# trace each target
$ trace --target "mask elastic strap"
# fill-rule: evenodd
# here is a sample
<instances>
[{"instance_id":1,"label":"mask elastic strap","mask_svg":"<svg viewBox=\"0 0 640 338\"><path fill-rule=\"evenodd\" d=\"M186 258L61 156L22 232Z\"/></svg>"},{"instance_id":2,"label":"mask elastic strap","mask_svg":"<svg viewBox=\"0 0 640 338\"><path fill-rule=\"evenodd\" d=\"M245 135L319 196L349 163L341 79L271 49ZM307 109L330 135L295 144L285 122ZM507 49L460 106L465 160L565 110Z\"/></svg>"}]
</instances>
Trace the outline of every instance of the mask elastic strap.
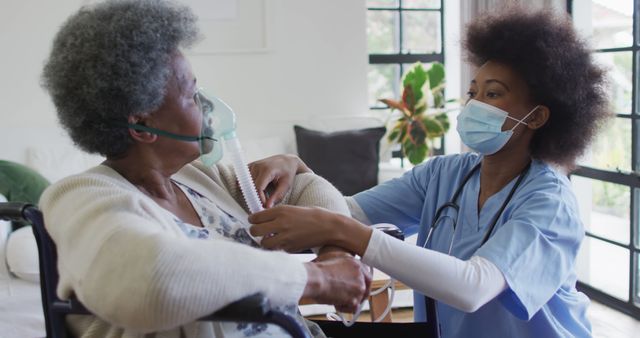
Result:
<instances>
[{"instance_id":1,"label":"mask elastic strap","mask_svg":"<svg viewBox=\"0 0 640 338\"><path fill-rule=\"evenodd\" d=\"M520 120L519 120L508 115L506 117L517 122L511 129L511 131L515 130L515 129L519 124L528 125L528 123L524 122L523 121L527 119L532 113L540 107L538 104L536 107L535 107L526 115Z\"/></svg>"},{"instance_id":2,"label":"mask elastic strap","mask_svg":"<svg viewBox=\"0 0 640 338\"><path fill-rule=\"evenodd\" d=\"M182 135L173 133L150 127L144 126L139 124L135 124L127 123L128 128L140 131L148 132L156 135L163 136L182 141L192 142L199 141L206 139L217 141L215 138L207 136L194 136Z\"/></svg>"}]
</instances>

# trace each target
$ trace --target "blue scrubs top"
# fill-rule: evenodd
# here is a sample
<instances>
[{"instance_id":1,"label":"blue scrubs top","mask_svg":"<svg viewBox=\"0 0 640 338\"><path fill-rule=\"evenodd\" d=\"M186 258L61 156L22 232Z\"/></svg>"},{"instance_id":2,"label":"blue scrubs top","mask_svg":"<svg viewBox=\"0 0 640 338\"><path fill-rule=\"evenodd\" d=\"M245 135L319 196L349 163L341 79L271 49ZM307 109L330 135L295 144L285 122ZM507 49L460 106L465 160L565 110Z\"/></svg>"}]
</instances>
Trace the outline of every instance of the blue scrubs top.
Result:
<instances>
[{"instance_id":1,"label":"blue scrubs top","mask_svg":"<svg viewBox=\"0 0 640 338\"><path fill-rule=\"evenodd\" d=\"M464 260L476 255L486 258L501 270L508 285L504 292L473 313L466 313L439 302L437 306L443 337L591 337L591 326L585 314L590 300L576 289L575 259L585 232L579 217L576 200L568 179L545 163L534 160L527 175L521 183L496 224L493 234L485 244L480 246L486 230L507 197L517 178L487 200L481 210L477 211L480 182L479 169L467 182L457 202L460 207L451 255ZM389 181L354 196L355 200L372 223L391 223L397 225L408 235L418 233L417 245L423 246L437 208L449 201L464 178L481 159L478 154L468 153L433 158L396 179ZM448 252L453 233L451 223L446 221L438 225L427 247L442 252ZM423 295L414 291L415 321L425 321L425 301ZM447 208L445 214L451 217L456 217L454 208Z\"/></svg>"}]
</instances>

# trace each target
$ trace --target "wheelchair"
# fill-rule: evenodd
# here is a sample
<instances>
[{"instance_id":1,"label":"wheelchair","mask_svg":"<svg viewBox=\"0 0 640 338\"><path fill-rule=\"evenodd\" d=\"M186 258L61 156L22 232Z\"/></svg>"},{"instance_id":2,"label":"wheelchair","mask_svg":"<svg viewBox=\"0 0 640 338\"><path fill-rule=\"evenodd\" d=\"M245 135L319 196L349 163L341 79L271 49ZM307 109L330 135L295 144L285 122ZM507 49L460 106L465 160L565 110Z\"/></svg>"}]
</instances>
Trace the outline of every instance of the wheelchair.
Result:
<instances>
[{"instance_id":1,"label":"wheelchair","mask_svg":"<svg viewBox=\"0 0 640 338\"><path fill-rule=\"evenodd\" d=\"M56 246L45 229L42 213L37 207L29 203L13 202L2 202L0 206L0 219L16 222L25 222L31 224L38 248L41 292L47 338L66 338L70 336L65 324L65 316L73 314L86 315L91 313L75 298L62 300L57 297L55 292L58 281ZM277 310L270 305L268 298L258 293L243 298L209 315L199 319L199 321L224 321L262 323L278 325L294 338L311 338L306 329L293 317ZM350 327L345 327L341 322L333 321L315 321L328 337L340 338L345 337L432 337L439 338L440 334L435 309L435 302L431 299L427 299L427 318L436 319L421 323L379 323L359 322ZM382 229L388 234L403 240L403 233L396 228Z\"/></svg>"},{"instance_id":2,"label":"wheelchair","mask_svg":"<svg viewBox=\"0 0 640 338\"><path fill-rule=\"evenodd\" d=\"M0 204L0 219L14 221L25 221L31 224L37 242L40 267L40 278L42 302L45 319L46 334L48 338L66 338L70 336L65 325L64 316L72 314L91 314L77 299L62 300L57 297L55 291L58 281L56 245L45 230L42 213L36 206L26 203L8 202ZM294 318L271 307L268 299L263 294L254 294L241 299L209 315L199 319L201 321L226 321L264 323L274 324L280 326L294 338L311 338L305 329Z\"/></svg>"}]
</instances>

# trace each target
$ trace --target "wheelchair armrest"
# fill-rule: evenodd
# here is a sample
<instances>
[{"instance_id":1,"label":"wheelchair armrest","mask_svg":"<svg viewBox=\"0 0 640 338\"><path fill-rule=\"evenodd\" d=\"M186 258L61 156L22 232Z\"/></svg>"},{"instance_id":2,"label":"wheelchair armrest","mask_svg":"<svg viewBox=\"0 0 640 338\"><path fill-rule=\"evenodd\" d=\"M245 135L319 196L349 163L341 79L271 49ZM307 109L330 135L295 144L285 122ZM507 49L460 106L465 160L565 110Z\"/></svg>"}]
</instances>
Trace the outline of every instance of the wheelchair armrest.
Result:
<instances>
[{"instance_id":1,"label":"wheelchair armrest","mask_svg":"<svg viewBox=\"0 0 640 338\"><path fill-rule=\"evenodd\" d=\"M243 322L266 323L274 324L279 326L293 337L298 338L312 338L304 327L297 320L294 316L289 315L271 307L269 300L262 293L258 293L243 298L226 306L210 315L200 318L199 321L224 321Z\"/></svg>"},{"instance_id":2,"label":"wheelchair armrest","mask_svg":"<svg viewBox=\"0 0 640 338\"><path fill-rule=\"evenodd\" d=\"M226 321L249 322L263 322L271 310L271 306L269 301L262 293L257 293L252 295L245 297L226 306L211 314L199 319L201 321Z\"/></svg>"},{"instance_id":3,"label":"wheelchair armrest","mask_svg":"<svg viewBox=\"0 0 640 338\"><path fill-rule=\"evenodd\" d=\"M25 219L23 212L28 208L33 206L32 204L21 202L4 202L0 204L0 219L10 221L24 221Z\"/></svg>"},{"instance_id":4,"label":"wheelchair armrest","mask_svg":"<svg viewBox=\"0 0 640 338\"><path fill-rule=\"evenodd\" d=\"M228 321L251 322L261 322L271 310L270 302L262 293L256 293L229 304L215 312L199 319L201 321ZM52 307L56 313L85 315L92 314L74 297L67 300L61 300L57 299L53 302Z\"/></svg>"},{"instance_id":5,"label":"wheelchair armrest","mask_svg":"<svg viewBox=\"0 0 640 338\"><path fill-rule=\"evenodd\" d=\"M56 298L52 303L51 307L53 311L57 313L68 314L72 314L87 315L92 314L84 306L83 304L74 297L67 300L61 300Z\"/></svg>"}]
</instances>

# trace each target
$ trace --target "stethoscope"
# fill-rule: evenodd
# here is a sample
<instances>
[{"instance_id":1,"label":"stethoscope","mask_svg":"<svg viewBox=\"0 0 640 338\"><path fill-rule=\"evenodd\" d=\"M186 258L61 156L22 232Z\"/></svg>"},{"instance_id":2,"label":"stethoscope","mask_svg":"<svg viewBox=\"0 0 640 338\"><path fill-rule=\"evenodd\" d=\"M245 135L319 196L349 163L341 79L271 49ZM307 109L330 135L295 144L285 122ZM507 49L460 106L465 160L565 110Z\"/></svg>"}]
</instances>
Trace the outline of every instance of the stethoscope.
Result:
<instances>
[{"instance_id":1,"label":"stethoscope","mask_svg":"<svg viewBox=\"0 0 640 338\"><path fill-rule=\"evenodd\" d=\"M457 220L460 208L457 201L466 184L473 175L481 167L481 162L472 168L472 170L466 175L461 183L457 188L452 197L449 201L443 204L437 209L432 223L423 246L426 248L435 230L444 218L449 218L453 221L451 223L453 229L450 243L448 253L450 256L452 249L456 232ZM487 242L492 234L496 224L502 213L512 198L515 192L530 169L531 163L530 161L520 174L517 180L500 208L495 215L483 238L481 245ZM455 210L455 217L447 216L449 215L442 216L442 214L447 208L451 208Z\"/></svg>"},{"instance_id":2,"label":"stethoscope","mask_svg":"<svg viewBox=\"0 0 640 338\"><path fill-rule=\"evenodd\" d=\"M451 208L455 210L455 218L447 215L444 216L452 219L452 234L448 252L450 256L456 232L457 219L460 207L457 203L459 196L462 192L466 184L473 175L481 166L481 162L472 168L472 170L466 175L461 183L457 188L450 200L442 205L437 209L432 223L423 246L425 249L435 230L440 223L441 215L447 208ZM499 218L530 169L531 163L530 161L520 174L517 180L499 210L495 215L482 240L481 245L487 242L491 235ZM438 337L440 334L440 329L435 299L425 296L425 312L427 320L435 322L435 328Z\"/></svg>"}]
</instances>

